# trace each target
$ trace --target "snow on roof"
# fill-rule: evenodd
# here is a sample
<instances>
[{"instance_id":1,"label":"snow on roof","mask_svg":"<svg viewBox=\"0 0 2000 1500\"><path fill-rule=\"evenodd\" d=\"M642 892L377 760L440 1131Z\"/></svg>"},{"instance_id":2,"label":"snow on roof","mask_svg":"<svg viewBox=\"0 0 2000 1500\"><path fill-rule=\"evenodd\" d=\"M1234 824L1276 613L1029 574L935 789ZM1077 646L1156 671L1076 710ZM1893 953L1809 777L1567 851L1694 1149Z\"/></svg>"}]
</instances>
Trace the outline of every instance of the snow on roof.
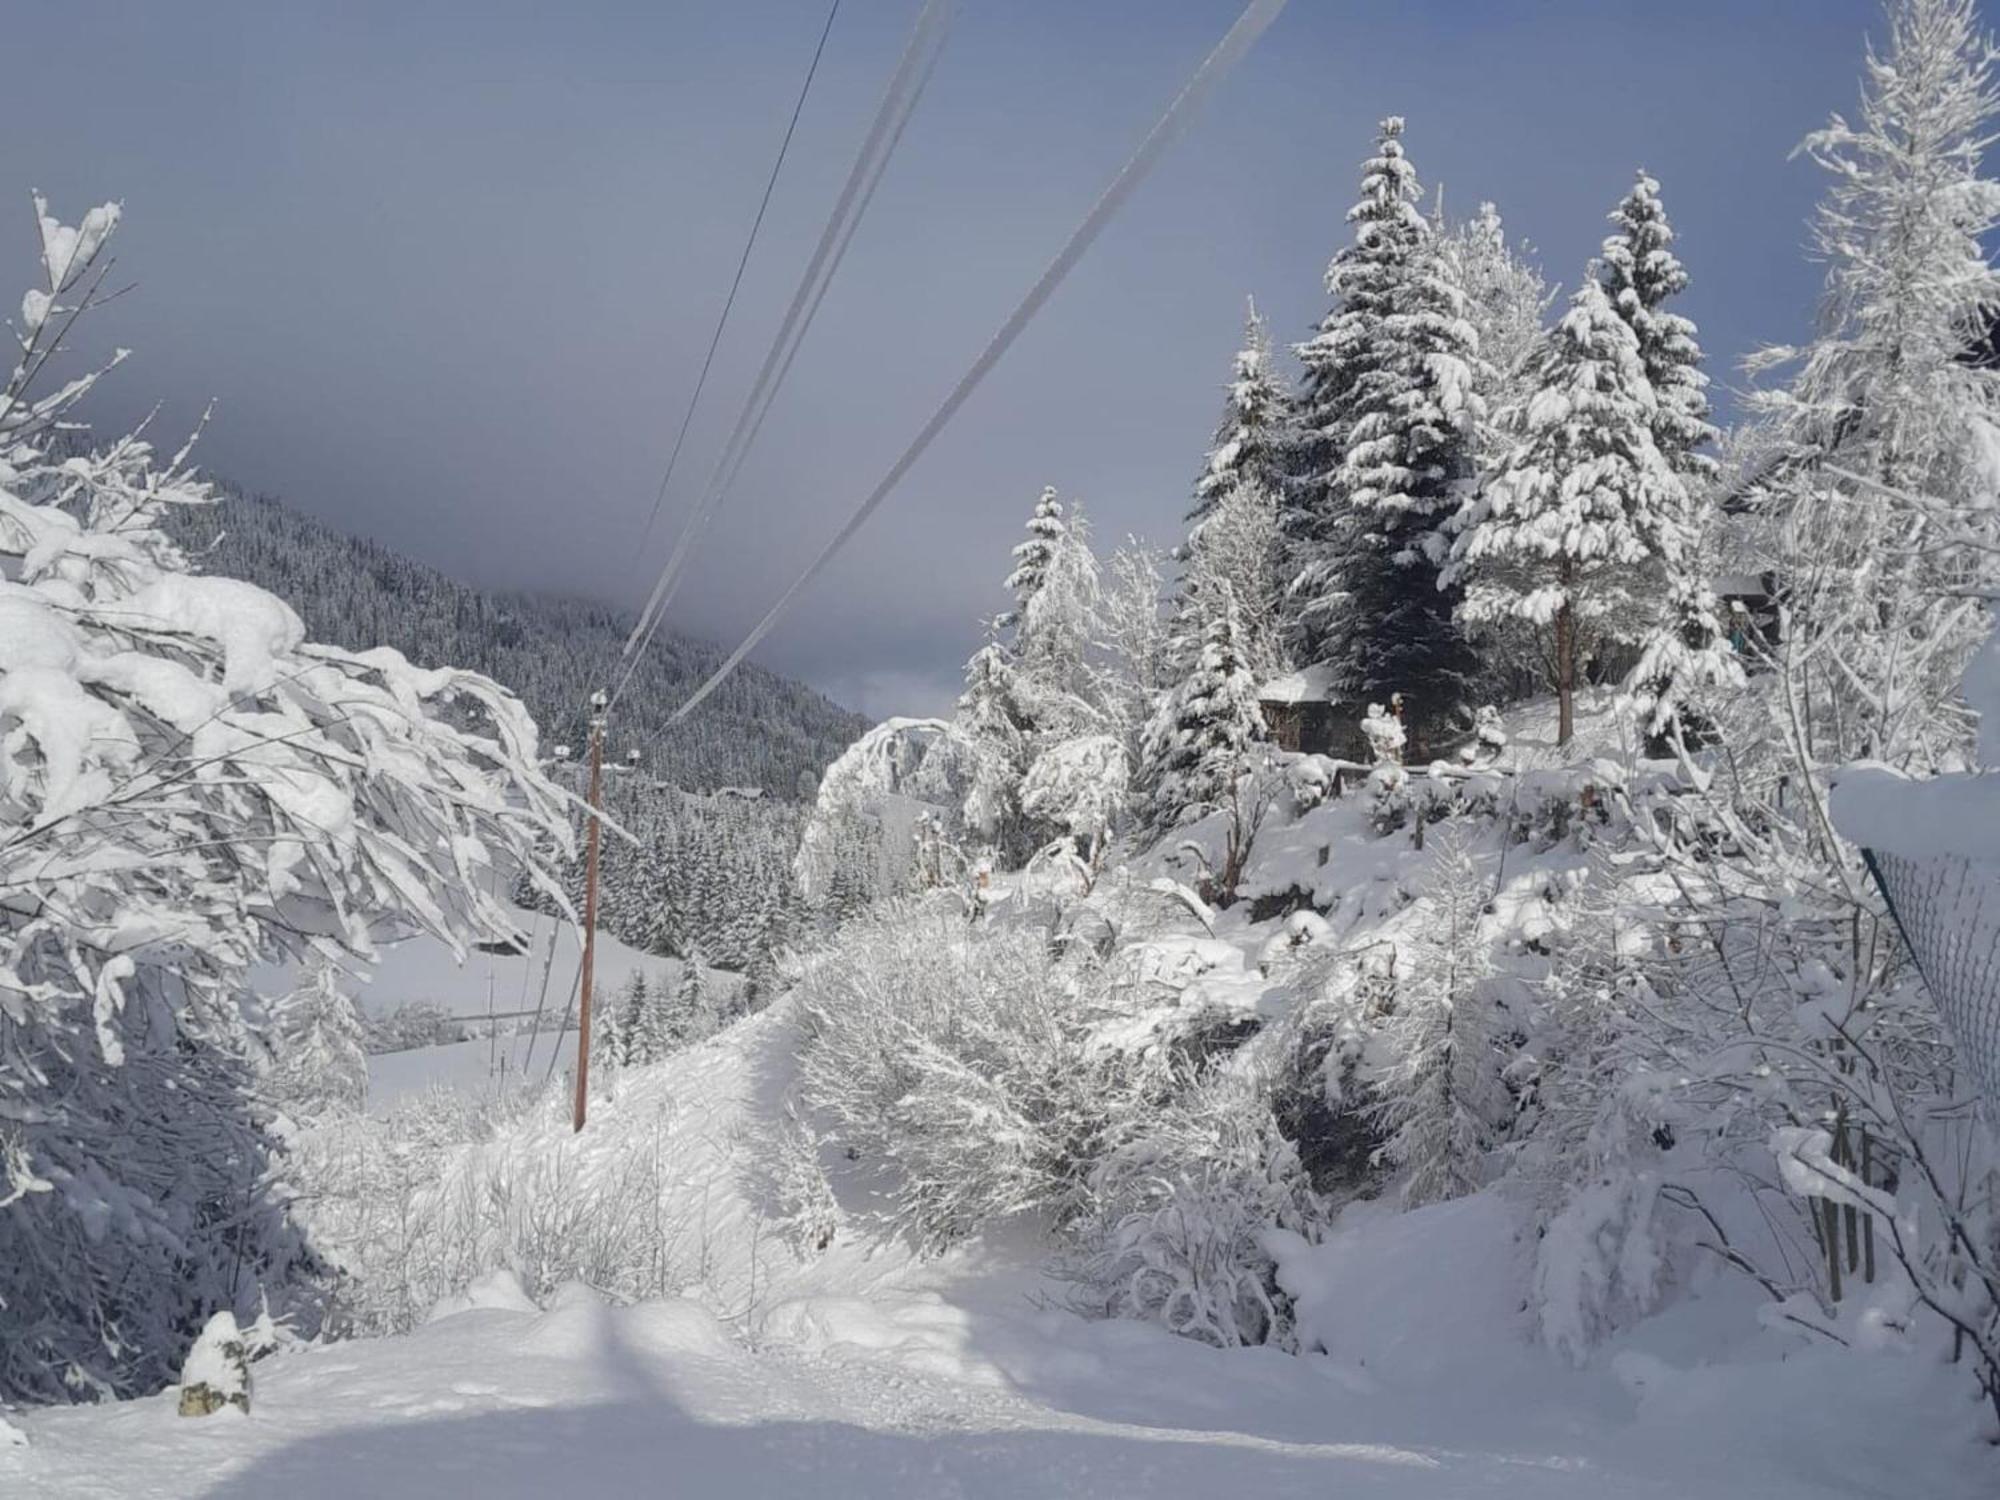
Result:
<instances>
[{"instance_id":1,"label":"snow on roof","mask_svg":"<svg viewBox=\"0 0 2000 1500\"><path fill-rule=\"evenodd\" d=\"M1320 663L1265 682L1258 690L1259 701L1271 703L1337 702L1340 698L1333 684L1334 674L1331 664Z\"/></svg>"}]
</instances>

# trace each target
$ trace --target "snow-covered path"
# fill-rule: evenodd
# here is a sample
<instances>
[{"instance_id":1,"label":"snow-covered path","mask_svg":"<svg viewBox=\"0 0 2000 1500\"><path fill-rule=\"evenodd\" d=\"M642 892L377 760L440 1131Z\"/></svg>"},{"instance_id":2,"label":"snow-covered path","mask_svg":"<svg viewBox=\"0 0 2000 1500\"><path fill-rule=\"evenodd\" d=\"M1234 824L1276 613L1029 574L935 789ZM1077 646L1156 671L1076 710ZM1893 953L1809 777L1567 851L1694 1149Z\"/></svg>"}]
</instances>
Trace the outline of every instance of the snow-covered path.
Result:
<instances>
[{"instance_id":1,"label":"snow-covered path","mask_svg":"<svg viewBox=\"0 0 2000 1500\"><path fill-rule=\"evenodd\" d=\"M1156 1427L1068 1413L1011 1393L847 1357L743 1350L691 1303L614 1310L581 1302L542 1316L484 1309L442 1321L406 1339L348 1344L262 1366L254 1415L183 1421L167 1396L106 1411L47 1412L33 1422L34 1447L0 1462L0 1490L49 1497L267 1497L432 1496L528 1497L645 1494L745 1497L792 1492L807 1478L826 1496L1196 1496L1236 1488L1262 1497L1343 1495L1648 1496L1678 1493L1657 1483L1619 1480L1589 1465L1375 1445L1301 1442L1218 1426Z\"/></svg>"},{"instance_id":2,"label":"snow-covered path","mask_svg":"<svg viewBox=\"0 0 2000 1500\"><path fill-rule=\"evenodd\" d=\"M691 1301L612 1309L577 1294L546 1313L486 1307L444 1318L405 1338L332 1345L259 1365L254 1413L181 1420L169 1395L110 1408L40 1411L26 1422L32 1446L0 1452L0 1493L58 1500L156 1499L279 1500L464 1496L495 1500L661 1495L739 1499L810 1491L822 1497L1327 1497L1649 1500L1671 1496L1822 1497L1903 1494L1890 1467L1865 1462L1866 1439L1805 1463L1783 1434L1748 1452L1729 1441L1689 1444L1675 1424L1588 1420L1563 1391L1521 1392L1482 1414L1451 1393L1430 1412L1382 1398L1332 1362L1197 1349L1131 1325L1082 1324L1061 1313L977 1314L931 1294L880 1303L827 1298L774 1310L769 1342L753 1351ZM1462 1431L1465 1442L1412 1441L1425 1428ZM1397 1434L1376 1442L1347 1434L1374 1423Z\"/></svg>"}]
</instances>

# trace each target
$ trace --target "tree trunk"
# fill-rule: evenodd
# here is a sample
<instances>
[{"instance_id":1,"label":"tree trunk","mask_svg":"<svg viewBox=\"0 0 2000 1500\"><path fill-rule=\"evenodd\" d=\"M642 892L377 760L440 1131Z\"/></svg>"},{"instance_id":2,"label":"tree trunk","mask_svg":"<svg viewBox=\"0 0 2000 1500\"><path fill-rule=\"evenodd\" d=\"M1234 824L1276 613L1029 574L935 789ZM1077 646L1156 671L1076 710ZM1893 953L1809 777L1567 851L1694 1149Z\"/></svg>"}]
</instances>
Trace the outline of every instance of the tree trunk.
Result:
<instances>
[{"instance_id":1,"label":"tree trunk","mask_svg":"<svg viewBox=\"0 0 2000 1500\"><path fill-rule=\"evenodd\" d=\"M1555 619L1557 692L1559 704L1558 745L1566 746L1572 738L1574 723L1573 698L1575 675L1575 626L1571 605L1566 601L1560 608Z\"/></svg>"}]
</instances>

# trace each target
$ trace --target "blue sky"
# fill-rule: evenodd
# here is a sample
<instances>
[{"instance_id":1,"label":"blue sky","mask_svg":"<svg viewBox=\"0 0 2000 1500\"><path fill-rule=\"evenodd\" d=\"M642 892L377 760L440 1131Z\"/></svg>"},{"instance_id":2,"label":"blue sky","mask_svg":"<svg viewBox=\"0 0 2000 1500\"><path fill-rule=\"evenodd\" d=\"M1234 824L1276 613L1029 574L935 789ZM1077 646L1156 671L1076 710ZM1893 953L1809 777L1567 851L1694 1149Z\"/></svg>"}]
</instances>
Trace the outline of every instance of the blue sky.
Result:
<instances>
[{"instance_id":1,"label":"blue sky","mask_svg":"<svg viewBox=\"0 0 2000 1500\"><path fill-rule=\"evenodd\" d=\"M733 0L730 4L82 4L26 9L9 22L16 67L0 213L24 285L32 243L26 191L40 186L70 215L109 196L126 204L119 267L139 288L103 316L101 335L137 349L99 408L107 423L161 403L170 429L217 401L204 458L217 471L478 581L637 601L651 568L633 547L825 6L822 0ZM1043 483L1082 498L1106 541L1130 532L1172 541L1252 293L1282 341L1302 337L1325 309L1321 281L1379 116L1402 113L1418 172L1460 213L1490 197L1558 281L1574 286L1637 166L1659 176L1695 284L1684 300L1724 387L1746 351L1807 329L1820 277L1803 249L1817 171L1788 153L1833 110L1852 110L1874 4L1851 0L1293 2L876 521L769 642L762 657L873 713L940 709L1001 595L1007 549ZM963 0L943 61L726 513L711 534L672 623L719 638L743 630L876 479L1006 314L1238 8L1234 0ZM917 9L917 0L845 0L684 462L683 479L703 476L783 309Z\"/></svg>"}]
</instances>

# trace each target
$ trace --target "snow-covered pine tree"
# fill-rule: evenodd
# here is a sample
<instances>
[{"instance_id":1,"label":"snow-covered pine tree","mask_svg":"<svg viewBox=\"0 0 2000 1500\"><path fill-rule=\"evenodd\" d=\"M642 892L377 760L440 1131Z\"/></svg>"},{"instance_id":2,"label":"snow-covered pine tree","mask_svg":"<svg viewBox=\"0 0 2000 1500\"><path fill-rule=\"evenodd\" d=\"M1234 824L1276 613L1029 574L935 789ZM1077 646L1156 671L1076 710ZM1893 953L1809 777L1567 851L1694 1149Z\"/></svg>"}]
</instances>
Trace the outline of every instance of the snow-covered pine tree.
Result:
<instances>
[{"instance_id":1,"label":"snow-covered pine tree","mask_svg":"<svg viewBox=\"0 0 2000 1500\"><path fill-rule=\"evenodd\" d=\"M1467 622L1518 619L1536 626L1544 636L1548 682L1559 698L1559 743L1568 743L1574 728L1573 695L1583 664L1600 642L1642 637L1655 607L1648 594L1662 561L1655 548L1676 542L1683 488L1652 439L1653 394L1638 357L1637 338L1611 306L1599 281L1588 278L1532 360L1535 394L1507 417L1516 440L1513 450L1458 520L1447 580L1465 589L1461 611Z\"/></svg>"},{"instance_id":2,"label":"snow-covered pine tree","mask_svg":"<svg viewBox=\"0 0 2000 1500\"><path fill-rule=\"evenodd\" d=\"M1030 538L1015 548L1016 565L1006 584L1016 595L1016 607L998 622L1013 629L1011 649L1018 699L1032 737L1038 741L1100 729L1093 672L1101 573L1090 546L1088 522L1078 507L1066 517L1053 489L1045 490L1029 523Z\"/></svg>"},{"instance_id":3,"label":"snow-covered pine tree","mask_svg":"<svg viewBox=\"0 0 2000 1500\"><path fill-rule=\"evenodd\" d=\"M1109 557L1099 605L1098 631L1101 647L1095 696L1104 713L1108 729L1124 742L1129 763L1137 764L1144 728L1156 703L1179 673L1173 654L1173 629L1164 608L1163 554L1135 538L1130 538Z\"/></svg>"},{"instance_id":4,"label":"snow-covered pine tree","mask_svg":"<svg viewBox=\"0 0 2000 1500\"><path fill-rule=\"evenodd\" d=\"M1269 333L1252 300L1248 306L1244 343L1235 356L1231 380L1226 389L1224 408L1194 492L1194 502L1186 518L1198 533L1201 524L1232 491L1245 482L1259 485L1274 495L1284 487L1292 460L1290 394L1283 379L1273 368Z\"/></svg>"},{"instance_id":5,"label":"snow-covered pine tree","mask_svg":"<svg viewBox=\"0 0 2000 1500\"><path fill-rule=\"evenodd\" d=\"M605 1040L606 1053L616 1065L638 1065L657 1060L651 1055L650 1036L651 1013L656 1001L641 969L635 967L618 993L615 1005L607 1007L605 1018L609 1033Z\"/></svg>"},{"instance_id":6,"label":"snow-covered pine tree","mask_svg":"<svg viewBox=\"0 0 2000 1500\"><path fill-rule=\"evenodd\" d=\"M1433 833L1431 875L1406 941L1399 943L1394 1006L1373 1041L1369 1080L1375 1100L1370 1112L1385 1141L1380 1154L1404 1174L1401 1197L1412 1208L1472 1192L1482 1184L1482 1165L1505 1101L1494 1051L1490 951L1478 933L1487 894L1473 858L1470 832L1454 820Z\"/></svg>"},{"instance_id":7,"label":"snow-covered pine tree","mask_svg":"<svg viewBox=\"0 0 2000 1500\"><path fill-rule=\"evenodd\" d=\"M1224 583L1218 586L1218 603L1200 654L1188 674L1162 702L1148 727L1141 776L1149 825L1164 831L1229 805L1242 779L1252 771L1252 745L1265 731L1254 680L1241 653L1236 609Z\"/></svg>"},{"instance_id":8,"label":"snow-covered pine tree","mask_svg":"<svg viewBox=\"0 0 2000 1500\"><path fill-rule=\"evenodd\" d=\"M1681 480L1680 515L1660 514L1655 523L1674 532L1649 544L1656 555L1677 560L1664 574L1665 604L1642 639L1640 658L1628 679L1627 697L1653 747L1663 750L1677 733L1707 722L1703 706L1743 681L1742 667L1728 640L1714 590L1717 462L1707 450L1715 441L1695 324L1664 306L1687 288L1689 276L1671 248L1675 238L1655 179L1641 170L1630 192L1609 216L1617 231L1604 240L1598 275L1613 308L1635 333L1641 363L1654 394L1653 431L1656 448Z\"/></svg>"},{"instance_id":9,"label":"snow-covered pine tree","mask_svg":"<svg viewBox=\"0 0 2000 1500\"><path fill-rule=\"evenodd\" d=\"M958 701L954 724L972 750L972 769L963 809L964 824L973 835L1008 854L1019 853L1020 789L1030 759L1030 725L1021 703L1011 654L999 640L990 640L966 663L966 689Z\"/></svg>"},{"instance_id":10,"label":"snow-covered pine tree","mask_svg":"<svg viewBox=\"0 0 2000 1500\"><path fill-rule=\"evenodd\" d=\"M1598 275L1612 306L1635 334L1641 364L1654 393L1653 434L1660 453L1686 483L1692 497L1704 498L1705 483L1716 473L1716 461L1706 450L1718 437L1708 418L1707 377L1701 368L1702 355L1694 323L1664 306L1687 288L1689 276L1671 248L1675 237L1654 179L1641 170L1630 192L1609 216L1618 231L1604 239Z\"/></svg>"},{"instance_id":11,"label":"snow-covered pine tree","mask_svg":"<svg viewBox=\"0 0 2000 1500\"><path fill-rule=\"evenodd\" d=\"M657 1039L662 1055L705 1040L717 1031L718 1019L715 1001L706 977L703 955L698 950L685 957L680 978L669 1004L661 1008L662 1021Z\"/></svg>"},{"instance_id":12,"label":"snow-covered pine tree","mask_svg":"<svg viewBox=\"0 0 2000 1500\"><path fill-rule=\"evenodd\" d=\"M1296 350L1307 371L1299 411L1305 474L1292 488L1287 514L1294 656L1302 662L1332 662L1353 696L1383 699L1402 693L1419 748L1458 718L1476 662L1455 617L1456 595L1440 576L1447 528L1475 469L1477 424L1481 418L1477 339L1451 257L1440 253L1431 227L1416 207L1422 189L1402 144L1403 120L1384 120L1377 152L1364 166L1361 198L1349 214L1356 240L1333 259L1326 281L1335 303L1317 335Z\"/></svg>"},{"instance_id":13,"label":"snow-covered pine tree","mask_svg":"<svg viewBox=\"0 0 2000 1500\"><path fill-rule=\"evenodd\" d=\"M289 1109L308 1116L361 1108L367 1096L368 1070L363 1023L351 997L341 987L341 970L330 958L318 954L308 962L301 984L275 1006L274 1065L266 1083L274 1099Z\"/></svg>"},{"instance_id":14,"label":"snow-covered pine tree","mask_svg":"<svg viewBox=\"0 0 2000 1500\"><path fill-rule=\"evenodd\" d=\"M1067 540L1068 526L1064 519L1064 509L1055 486L1045 486L1027 522L1028 537L1012 549L1013 565L1005 581L1005 587L1015 595L1015 606L996 617L994 622L997 629L1018 628L1024 619L1028 607L1047 579L1060 550Z\"/></svg>"}]
</instances>

